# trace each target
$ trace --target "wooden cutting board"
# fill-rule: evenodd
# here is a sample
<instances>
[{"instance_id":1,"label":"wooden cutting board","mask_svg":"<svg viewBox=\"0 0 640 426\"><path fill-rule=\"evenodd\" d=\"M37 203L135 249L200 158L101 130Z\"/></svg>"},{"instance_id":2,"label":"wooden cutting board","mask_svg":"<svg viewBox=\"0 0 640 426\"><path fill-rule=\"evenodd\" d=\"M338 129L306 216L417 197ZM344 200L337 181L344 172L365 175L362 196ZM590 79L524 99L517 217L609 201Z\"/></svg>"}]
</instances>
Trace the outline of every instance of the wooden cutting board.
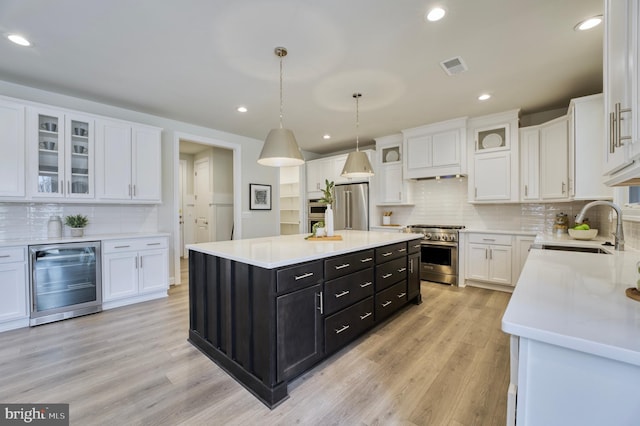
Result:
<instances>
[{"instance_id":1,"label":"wooden cutting board","mask_svg":"<svg viewBox=\"0 0 640 426\"><path fill-rule=\"evenodd\" d=\"M327 237L329 236L321 237L313 237L311 236L306 238L306 240L311 241L342 241L342 236L340 235L333 235L335 236Z\"/></svg>"},{"instance_id":2,"label":"wooden cutting board","mask_svg":"<svg viewBox=\"0 0 640 426\"><path fill-rule=\"evenodd\" d=\"M634 300L639 301L640 301L640 291L639 291L635 288L627 288L625 292L626 296Z\"/></svg>"}]
</instances>

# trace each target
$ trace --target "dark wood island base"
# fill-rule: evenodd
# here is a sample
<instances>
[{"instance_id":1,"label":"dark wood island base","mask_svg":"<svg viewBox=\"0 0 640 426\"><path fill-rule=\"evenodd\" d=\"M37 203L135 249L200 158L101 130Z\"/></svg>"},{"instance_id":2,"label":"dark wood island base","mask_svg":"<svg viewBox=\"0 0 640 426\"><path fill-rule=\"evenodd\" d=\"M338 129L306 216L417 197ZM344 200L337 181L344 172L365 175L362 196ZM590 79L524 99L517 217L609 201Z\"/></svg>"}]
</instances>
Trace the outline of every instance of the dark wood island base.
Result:
<instances>
[{"instance_id":1,"label":"dark wood island base","mask_svg":"<svg viewBox=\"0 0 640 426\"><path fill-rule=\"evenodd\" d=\"M270 408L274 408L288 398L287 383L364 333L382 322L410 302L421 304L419 269L420 255L420 240L416 239L272 269L265 268L193 250L189 253L189 287L190 327L188 340Z\"/></svg>"}]
</instances>

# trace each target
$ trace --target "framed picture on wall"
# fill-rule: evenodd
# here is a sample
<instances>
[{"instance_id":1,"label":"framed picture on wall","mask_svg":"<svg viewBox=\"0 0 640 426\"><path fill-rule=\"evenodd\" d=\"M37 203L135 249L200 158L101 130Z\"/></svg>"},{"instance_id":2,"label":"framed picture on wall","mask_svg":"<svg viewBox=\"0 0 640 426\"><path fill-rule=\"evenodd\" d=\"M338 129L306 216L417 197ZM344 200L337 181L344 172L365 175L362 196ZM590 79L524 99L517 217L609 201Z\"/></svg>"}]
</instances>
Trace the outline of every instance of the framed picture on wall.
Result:
<instances>
[{"instance_id":1,"label":"framed picture on wall","mask_svg":"<svg viewBox=\"0 0 640 426\"><path fill-rule=\"evenodd\" d=\"M250 184L250 210L271 210L271 185L254 184Z\"/></svg>"}]
</instances>

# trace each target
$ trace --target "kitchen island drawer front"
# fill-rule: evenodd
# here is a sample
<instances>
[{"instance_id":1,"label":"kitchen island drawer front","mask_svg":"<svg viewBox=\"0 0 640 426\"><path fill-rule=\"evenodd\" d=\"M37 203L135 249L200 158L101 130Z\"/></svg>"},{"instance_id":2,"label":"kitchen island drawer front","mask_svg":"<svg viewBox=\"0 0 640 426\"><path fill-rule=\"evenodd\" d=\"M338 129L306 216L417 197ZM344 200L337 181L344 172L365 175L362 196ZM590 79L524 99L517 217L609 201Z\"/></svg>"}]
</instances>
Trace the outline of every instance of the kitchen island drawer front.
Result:
<instances>
[{"instance_id":1,"label":"kitchen island drawer front","mask_svg":"<svg viewBox=\"0 0 640 426\"><path fill-rule=\"evenodd\" d=\"M379 291L388 287L396 283L401 280L405 280L407 276L407 257L402 257L376 266L376 291Z\"/></svg>"},{"instance_id":2,"label":"kitchen island drawer front","mask_svg":"<svg viewBox=\"0 0 640 426\"><path fill-rule=\"evenodd\" d=\"M102 242L102 253L112 253L128 251L137 251L151 249L162 249L167 248L167 238L163 237L152 238L141 238L121 240L106 240Z\"/></svg>"},{"instance_id":3,"label":"kitchen island drawer front","mask_svg":"<svg viewBox=\"0 0 640 426\"><path fill-rule=\"evenodd\" d=\"M412 254L420 252L421 244L421 239L418 239L407 242L408 248L408 254Z\"/></svg>"},{"instance_id":4,"label":"kitchen island drawer front","mask_svg":"<svg viewBox=\"0 0 640 426\"><path fill-rule=\"evenodd\" d=\"M404 281L394 285L391 287L376 294L375 299L375 308L376 322L384 319L403 306L407 303L406 282Z\"/></svg>"},{"instance_id":5,"label":"kitchen island drawer front","mask_svg":"<svg viewBox=\"0 0 640 426\"><path fill-rule=\"evenodd\" d=\"M277 271L277 292L280 293L303 288L317 283L323 280L323 260L299 264L290 267L281 269Z\"/></svg>"},{"instance_id":6,"label":"kitchen island drawer front","mask_svg":"<svg viewBox=\"0 0 640 426\"><path fill-rule=\"evenodd\" d=\"M8 247L6 248L0 248L0 264L4 263L23 262L27 259L25 254L26 250L26 247Z\"/></svg>"},{"instance_id":7,"label":"kitchen island drawer front","mask_svg":"<svg viewBox=\"0 0 640 426\"><path fill-rule=\"evenodd\" d=\"M474 233L468 233L468 242L471 243L485 244L508 245L512 245L512 236L507 234L496 234Z\"/></svg>"},{"instance_id":8,"label":"kitchen island drawer front","mask_svg":"<svg viewBox=\"0 0 640 426\"><path fill-rule=\"evenodd\" d=\"M374 262L374 249L361 251L353 254L345 255L325 260L325 280L330 280L347 275L354 272L373 266Z\"/></svg>"},{"instance_id":9,"label":"kitchen island drawer front","mask_svg":"<svg viewBox=\"0 0 640 426\"><path fill-rule=\"evenodd\" d=\"M407 255L407 242L398 243L389 245L375 249L375 258L377 264L381 263L386 262L392 259Z\"/></svg>"},{"instance_id":10,"label":"kitchen island drawer front","mask_svg":"<svg viewBox=\"0 0 640 426\"><path fill-rule=\"evenodd\" d=\"M333 280L325 282L324 301L325 314L331 314L352 304L366 297L373 295L374 291L374 272L373 268L369 268L350 275Z\"/></svg>"},{"instance_id":11,"label":"kitchen island drawer front","mask_svg":"<svg viewBox=\"0 0 640 426\"><path fill-rule=\"evenodd\" d=\"M374 325L374 314L373 297L369 297L361 302L326 318L325 321L325 349L327 354L335 351L350 342L363 332L370 328Z\"/></svg>"}]
</instances>

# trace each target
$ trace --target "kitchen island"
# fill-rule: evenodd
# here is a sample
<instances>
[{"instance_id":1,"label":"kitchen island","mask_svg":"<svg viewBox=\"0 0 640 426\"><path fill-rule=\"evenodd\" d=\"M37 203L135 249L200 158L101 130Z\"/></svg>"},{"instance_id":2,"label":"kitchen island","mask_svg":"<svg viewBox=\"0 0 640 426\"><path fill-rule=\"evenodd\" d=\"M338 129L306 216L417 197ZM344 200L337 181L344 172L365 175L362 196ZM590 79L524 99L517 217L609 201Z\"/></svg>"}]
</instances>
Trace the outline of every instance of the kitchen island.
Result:
<instances>
[{"instance_id":1,"label":"kitchen island","mask_svg":"<svg viewBox=\"0 0 640 426\"><path fill-rule=\"evenodd\" d=\"M189 245L189 292L190 320L189 341L204 353L271 409L287 398L287 383L389 317L411 301L417 304L421 302L419 270L421 234L356 231L338 231L342 241L323 240L319 241L305 240L306 234L206 243Z\"/></svg>"},{"instance_id":2,"label":"kitchen island","mask_svg":"<svg viewBox=\"0 0 640 426\"><path fill-rule=\"evenodd\" d=\"M508 399L508 424L529 425L563 425L570 424L591 425L614 424L618 425L639 424L640 417L640 303L625 296L625 289L636 286L639 276L636 265L640 258L640 252L628 251L602 254L532 249L502 320L502 330L511 335L511 380Z\"/></svg>"}]
</instances>

